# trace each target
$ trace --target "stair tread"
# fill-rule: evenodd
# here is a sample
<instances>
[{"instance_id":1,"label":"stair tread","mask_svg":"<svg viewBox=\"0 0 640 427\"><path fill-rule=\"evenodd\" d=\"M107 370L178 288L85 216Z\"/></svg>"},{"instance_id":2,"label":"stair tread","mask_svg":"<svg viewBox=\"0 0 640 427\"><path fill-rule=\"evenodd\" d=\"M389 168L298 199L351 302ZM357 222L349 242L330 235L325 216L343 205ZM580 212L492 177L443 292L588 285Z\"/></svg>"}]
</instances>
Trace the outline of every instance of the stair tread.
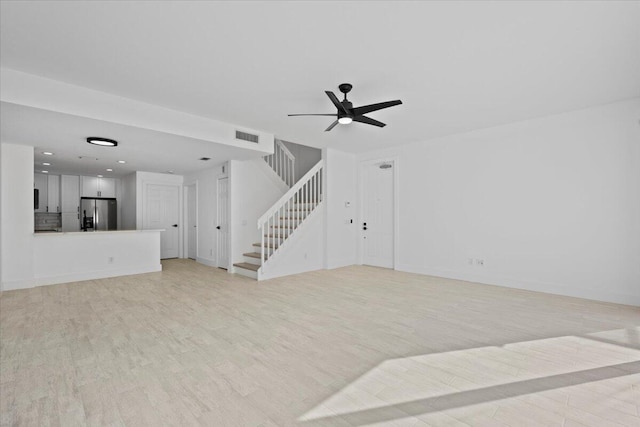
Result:
<instances>
[{"instance_id":1,"label":"stair tread","mask_svg":"<svg viewBox=\"0 0 640 427\"><path fill-rule=\"evenodd\" d=\"M234 263L233 265L236 267L243 268L248 270L257 271L260 267L260 266L256 264L244 263Z\"/></svg>"},{"instance_id":2,"label":"stair tread","mask_svg":"<svg viewBox=\"0 0 640 427\"><path fill-rule=\"evenodd\" d=\"M243 256L260 259L261 258L261 254L257 252L250 252L248 253L244 253ZM268 255L269 254L265 253L265 259L268 259Z\"/></svg>"},{"instance_id":3,"label":"stair tread","mask_svg":"<svg viewBox=\"0 0 640 427\"><path fill-rule=\"evenodd\" d=\"M278 245L270 244L265 244L265 247L274 248L272 249L277 249L278 247ZM257 243L255 243L251 246L260 247L261 247L261 243L259 242Z\"/></svg>"}]
</instances>

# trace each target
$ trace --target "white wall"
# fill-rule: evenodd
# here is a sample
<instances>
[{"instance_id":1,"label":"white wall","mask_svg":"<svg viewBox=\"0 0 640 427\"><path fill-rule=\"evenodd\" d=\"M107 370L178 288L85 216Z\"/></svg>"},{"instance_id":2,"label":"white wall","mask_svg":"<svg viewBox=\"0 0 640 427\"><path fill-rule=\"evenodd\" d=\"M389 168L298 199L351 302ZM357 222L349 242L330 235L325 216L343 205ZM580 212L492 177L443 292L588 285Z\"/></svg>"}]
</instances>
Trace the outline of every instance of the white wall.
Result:
<instances>
[{"instance_id":1,"label":"white wall","mask_svg":"<svg viewBox=\"0 0 640 427\"><path fill-rule=\"evenodd\" d=\"M198 195L197 194L198 203L198 252L196 260L204 264L212 266L217 266L217 231L215 228L217 224L217 179L226 176L226 172L222 172L222 164L184 177L184 185L189 185L197 181Z\"/></svg>"},{"instance_id":2,"label":"white wall","mask_svg":"<svg viewBox=\"0 0 640 427\"><path fill-rule=\"evenodd\" d=\"M136 230L137 213L136 188L136 173L134 172L126 176L121 179L121 203L119 203L121 211L121 228L125 230Z\"/></svg>"},{"instance_id":3,"label":"white wall","mask_svg":"<svg viewBox=\"0 0 640 427\"><path fill-rule=\"evenodd\" d=\"M399 156L399 270L614 302L640 305L640 98L632 100L471 132L389 150L367 153L360 160ZM468 265L468 258L484 260L484 266Z\"/></svg>"},{"instance_id":4,"label":"white wall","mask_svg":"<svg viewBox=\"0 0 640 427\"><path fill-rule=\"evenodd\" d=\"M229 161L230 189L230 217L231 247L230 258L232 264L244 261L243 253L252 252L254 248L252 244L260 241L261 237L257 225L257 220L286 192L281 185L277 184L261 165L265 162L261 159L244 161Z\"/></svg>"},{"instance_id":5,"label":"white wall","mask_svg":"<svg viewBox=\"0 0 640 427\"><path fill-rule=\"evenodd\" d=\"M0 146L0 171L2 187L0 189L0 220L1 237L0 246L1 279L0 289L5 290L10 288L11 283L18 283L32 278L33 272L33 241L34 221L33 196L34 174L34 154L33 147L11 144L2 142Z\"/></svg>"},{"instance_id":6,"label":"white wall","mask_svg":"<svg viewBox=\"0 0 640 427\"><path fill-rule=\"evenodd\" d=\"M357 163L355 154L342 152L334 149L325 149L323 153L325 164L325 178L323 198L326 204L326 211L325 226L326 230L325 263L326 268L332 269L357 263L358 213L357 186ZM348 201L351 207L345 206Z\"/></svg>"}]
</instances>

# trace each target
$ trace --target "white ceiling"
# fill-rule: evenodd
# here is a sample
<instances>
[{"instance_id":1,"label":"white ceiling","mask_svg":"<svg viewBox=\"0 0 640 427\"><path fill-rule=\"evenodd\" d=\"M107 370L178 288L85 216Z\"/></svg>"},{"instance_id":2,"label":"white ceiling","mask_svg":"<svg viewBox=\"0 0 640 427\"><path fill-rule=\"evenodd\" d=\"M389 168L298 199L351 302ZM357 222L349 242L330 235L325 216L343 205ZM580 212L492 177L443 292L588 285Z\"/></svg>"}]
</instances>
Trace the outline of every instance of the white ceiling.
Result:
<instances>
[{"instance_id":1,"label":"white ceiling","mask_svg":"<svg viewBox=\"0 0 640 427\"><path fill-rule=\"evenodd\" d=\"M121 177L135 171L183 174L212 167L229 159L246 159L259 156L259 154L251 150L145 129L12 104L3 102L0 109L0 137L2 141L22 143L35 146L35 172L46 170L51 174L72 173L86 175L102 175L106 177ZM105 136L118 140L118 148L96 146L86 143L87 136ZM44 155L43 151L53 152L54 156ZM200 157L209 157L210 161L201 161ZM126 164L120 164L117 160L125 160ZM51 163L44 167L43 162ZM110 173L107 169L114 169Z\"/></svg>"},{"instance_id":2,"label":"white ceiling","mask_svg":"<svg viewBox=\"0 0 640 427\"><path fill-rule=\"evenodd\" d=\"M640 2L146 2L31 2L1 2L0 59L2 66L178 110L274 133L279 138L316 147L328 146L353 152L428 139L640 96ZM288 113L335 112L323 90L334 90L344 81L355 85L349 97L355 106L400 98L405 104L369 115L389 125L381 129L356 123L325 132L331 117L287 117Z\"/></svg>"}]
</instances>

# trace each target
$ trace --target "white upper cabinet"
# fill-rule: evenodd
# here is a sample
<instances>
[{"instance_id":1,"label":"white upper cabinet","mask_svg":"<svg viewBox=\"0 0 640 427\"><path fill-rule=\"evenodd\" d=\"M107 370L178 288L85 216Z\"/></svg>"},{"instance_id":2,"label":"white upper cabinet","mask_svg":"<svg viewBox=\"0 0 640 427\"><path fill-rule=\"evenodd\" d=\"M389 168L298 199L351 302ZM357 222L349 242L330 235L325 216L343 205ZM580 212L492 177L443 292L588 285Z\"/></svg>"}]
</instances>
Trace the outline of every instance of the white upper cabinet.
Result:
<instances>
[{"instance_id":1,"label":"white upper cabinet","mask_svg":"<svg viewBox=\"0 0 640 427\"><path fill-rule=\"evenodd\" d=\"M98 183L99 177L81 176L82 189L81 196L84 197L98 197Z\"/></svg>"},{"instance_id":2,"label":"white upper cabinet","mask_svg":"<svg viewBox=\"0 0 640 427\"><path fill-rule=\"evenodd\" d=\"M66 213L79 213L80 193L80 177L72 175L61 175L61 212Z\"/></svg>"},{"instance_id":3,"label":"white upper cabinet","mask_svg":"<svg viewBox=\"0 0 640 427\"><path fill-rule=\"evenodd\" d=\"M60 205L60 175L48 175L47 196L47 212L56 213L61 212Z\"/></svg>"},{"instance_id":4,"label":"white upper cabinet","mask_svg":"<svg viewBox=\"0 0 640 427\"><path fill-rule=\"evenodd\" d=\"M99 178L98 189L100 196L98 197L112 198L116 198L116 180L112 178Z\"/></svg>"},{"instance_id":5,"label":"white upper cabinet","mask_svg":"<svg viewBox=\"0 0 640 427\"><path fill-rule=\"evenodd\" d=\"M35 173L34 176L34 188L38 189L39 195L38 201L39 201L37 209L34 209L35 212L46 212L47 206L48 178L46 174Z\"/></svg>"},{"instance_id":6,"label":"white upper cabinet","mask_svg":"<svg viewBox=\"0 0 640 427\"><path fill-rule=\"evenodd\" d=\"M115 179L111 178L102 178L86 176L81 177L82 183L82 197L93 197L114 198L116 195L116 188Z\"/></svg>"}]
</instances>

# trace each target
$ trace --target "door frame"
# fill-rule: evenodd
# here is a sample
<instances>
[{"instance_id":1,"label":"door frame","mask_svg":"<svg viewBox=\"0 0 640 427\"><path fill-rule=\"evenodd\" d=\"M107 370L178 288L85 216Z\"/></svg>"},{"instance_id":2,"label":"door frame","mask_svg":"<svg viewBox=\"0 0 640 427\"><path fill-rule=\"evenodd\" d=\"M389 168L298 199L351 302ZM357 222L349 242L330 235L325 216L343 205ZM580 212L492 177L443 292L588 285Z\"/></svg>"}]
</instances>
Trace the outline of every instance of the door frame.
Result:
<instances>
[{"instance_id":1,"label":"door frame","mask_svg":"<svg viewBox=\"0 0 640 427\"><path fill-rule=\"evenodd\" d=\"M358 169L358 203L359 207L357 228L358 230L357 260L359 265L363 265L364 251L363 247L364 243L362 225L364 217L364 207L365 189L363 176L365 167L386 162L393 163L393 234L393 270L399 269L399 226L399 175L400 164L398 156L389 156L359 161Z\"/></svg>"},{"instance_id":2,"label":"door frame","mask_svg":"<svg viewBox=\"0 0 640 427\"><path fill-rule=\"evenodd\" d=\"M231 228L231 180L228 174L216 177L216 213L215 224L216 228L220 224L219 220L220 208L220 182L223 178L227 180L227 232L228 236L227 243L227 265L223 266L219 264L220 254L219 247L220 249L220 234L216 229L215 248L216 253L215 260L216 267L226 269L228 273L233 273L233 266L231 252L232 243Z\"/></svg>"},{"instance_id":3,"label":"door frame","mask_svg":"<svg viewBox=\"0 0 640 427\"><path fill-rule=\"evenodd\" d=\"M188 197L189 191L189 187L194 187L195 201L195 211L196 233L196 254L195 260L197 261L199 257L199 241L198 237L199 229L198 230L199 222L199 215L198 217L199 210L198 179L188 182L183 185L183 206L184 210L183 214L184 222L184 226L182 231L182 235L184 251L184 258L189 258L189 230L192 224L189 224L189 202Z\"/></svg>"}]
</instances>

